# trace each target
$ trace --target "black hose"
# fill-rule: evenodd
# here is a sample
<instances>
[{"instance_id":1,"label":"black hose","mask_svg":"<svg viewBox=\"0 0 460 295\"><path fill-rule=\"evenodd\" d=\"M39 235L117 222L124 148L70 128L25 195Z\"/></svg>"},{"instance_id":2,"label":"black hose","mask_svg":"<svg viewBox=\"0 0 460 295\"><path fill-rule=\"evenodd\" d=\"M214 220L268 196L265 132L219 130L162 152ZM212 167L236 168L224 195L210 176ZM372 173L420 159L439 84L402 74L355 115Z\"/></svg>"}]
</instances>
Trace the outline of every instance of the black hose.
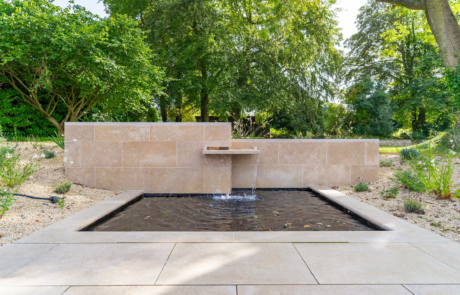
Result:
<instances>
[{"instance_id":1,"label":"black hose","mask_svg":"<svg viewBox=\"0 0 460 295\"><path fill-rule=\"evenodd\" d=\"M36 197L28 195L20 194L13 194L16 196L20 196L29 198L34 199L44 200L51 201L51 203L58 203L57 198L54 196L53 196L49 198L44 198Z\"/></svg>"}]
</instances>

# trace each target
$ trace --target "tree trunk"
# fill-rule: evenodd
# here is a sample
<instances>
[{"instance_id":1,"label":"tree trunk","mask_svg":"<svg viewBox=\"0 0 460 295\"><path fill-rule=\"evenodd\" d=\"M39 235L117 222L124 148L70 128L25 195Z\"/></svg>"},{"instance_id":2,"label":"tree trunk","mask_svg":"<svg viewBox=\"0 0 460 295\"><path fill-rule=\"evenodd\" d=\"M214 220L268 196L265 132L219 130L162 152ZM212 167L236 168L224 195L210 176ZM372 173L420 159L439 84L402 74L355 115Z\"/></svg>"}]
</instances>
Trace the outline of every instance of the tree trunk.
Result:
<instances>
[{"instance_id":1,"label":"tree trunk","mask_svg":"<svg viewBox=\"0 0 460 295\"><path fill-rule=\"evenodd\" d=\"M202 72L202 76L201 97L201 122L209 122L209 112L208 108L209 100L209 95L206 83L207 77L207 72L205 67L203 67Z\"/></svg>"},{"instance_id":2,"label":"tree trunk","mask_svg":"<svg viewBox=\"0 0 460 295\"><path fill-rule=\"evenodd\" d=\"M202 89L201 102L201 122L209 122L209 109L208 111L209 98L208 94L206 90Z\"/></svg>"},{"instance_id":3,"label":"tree trunk","mask_svg":"<svg viewBox=\"0 0 460 295\"><path fill-rule=\"evenodd\" d=\"M379 2L383 2L401 5L408 8L418 10L424 10L429 24L438 44L440 52L446 67L456 71L458 65L460 49L460 28L456 18L453 13L448 0L378 0Z\"/></svg>"},{"instance_id":4,"label":"tree trunk","mask_svg":"<svg viewBox=\"0 0 460 295\"><path fill-rule=\"evenodd\" d=\"M165 99L166 98L162 97L160 99L160 107L162 122L166 122L168 121L168 117L166 105Z\"/></svg>"},{"instance_id":5,"label":"tree trunk","mask_svg":"<svg viewBox=\"0 0 460 295\"><path fill-rule=\"evenodd\" d=\"M444 62L445 66L453 70L456 70L458 65L460 49L460 26L459 26L456 18L453 13L448 0L427 0L426 5L426 13L429 24L439 46L439 49Z\"/></svg>"}]
</instances>

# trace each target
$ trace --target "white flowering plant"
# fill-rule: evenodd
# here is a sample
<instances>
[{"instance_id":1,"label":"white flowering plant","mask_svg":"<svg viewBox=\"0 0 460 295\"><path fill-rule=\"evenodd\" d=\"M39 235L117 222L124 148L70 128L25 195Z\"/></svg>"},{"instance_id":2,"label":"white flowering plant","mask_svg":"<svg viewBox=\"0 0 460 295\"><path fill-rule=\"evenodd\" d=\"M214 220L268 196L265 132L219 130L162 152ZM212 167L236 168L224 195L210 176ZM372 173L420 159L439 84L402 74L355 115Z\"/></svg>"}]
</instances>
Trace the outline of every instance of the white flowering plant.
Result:
<instances>
[{"instance_id":1,"label":"white flowering plant","mask_svg":"<svg viewBox=\"0 0 460 295\"><path fill-rule=\"evenodd\" d=\"M454 170L454 165L453 160L457 152L450 150L446 159L442 159L437 162L431 148L431 143L428 144L428 154L425 156L421 156L416 159L412 158L409 162L410 167L422 182L428 192L432 192L442 199L451 198L456 198L460 196L460 190L456 190L460 187L460 184L454 184L452 178Z\"/></svg>"}]
</instances>

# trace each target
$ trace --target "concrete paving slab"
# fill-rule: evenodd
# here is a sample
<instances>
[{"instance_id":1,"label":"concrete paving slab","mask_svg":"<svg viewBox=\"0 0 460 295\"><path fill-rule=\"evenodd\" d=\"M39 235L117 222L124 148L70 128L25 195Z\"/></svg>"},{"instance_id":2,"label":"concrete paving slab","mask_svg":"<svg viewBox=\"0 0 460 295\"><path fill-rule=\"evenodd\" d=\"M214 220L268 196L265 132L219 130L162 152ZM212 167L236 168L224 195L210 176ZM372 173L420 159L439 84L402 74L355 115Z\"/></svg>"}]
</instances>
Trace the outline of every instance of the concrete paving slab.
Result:
<instances>
[{"instance_id":1,"label":"concrete paving slab","mask_svg":"<svg viewBox=\"0 0 460 295\"><path fill-rule=\"evenodd\" d=\"M96 295L148 295L236 295L236 286L113 286L95 287L84 286L80 287L71 287L64 295L89 295L87 294Z\"/></svg>"},{"instance_id":2,"label":"concrete paving slab","mask_svg":"<svg viewBox=\"0 0 460 295\"><path fill-rule=\"evenodd\" d=\"M404 287L405 287L415 295L460 295L460 285L404 285Z\"/></svg>"},{"instance_id":3,"label":"concrete paving slab","mask_svg":"<svg viewBox=\"0 0 460 295\"><path fill-rule=\"evenodd\" d=\"M460 284L460 271L453 268L408 244L402 243L362 243L340 244L296 244L296 247L320 284Z\"/></svg>"},{"instance_id":4,"label":"concrete paving slab","mask_svg":"<svg viewBox=\"0 0 460 295\"><path fill-rule=\"evenodd\" d=\"M0 286L0 294L7 295L61 295L70 287L66 286L14 286L7 287L9 286Z\"/></svg>"},{"instance_id":5,"label":"concrete paving slab","mask_svg":"<svg viewBox=\"0 0 460 295\"><path fill-rule=\"evenodd\" d=\"M412 294L417 295L460 295L460 285L405 285L406 288L412 292Z\"/></svg>"},{"instance_id":6,"label":"concrete paving slab","mask_svg":"<svg viewBox=\"0 0 460 295\"><path fill-rule=\"evenodd\" d=\"M10 244L0 248L0 278L5 276L17 269L25 265L38 258L42 254L56 246L56 244L38 245L20 245Z\"/></svg>"},{"instance_id":7,"label":"concrete paving slab","mask_svg":"<svg viewBox=\"0 0 460 295\"><path fill-rule=\"evenodd\" d=\"M294 285L262 286L238 286L238 295L309 295L307 294L316 295L390 295L412 295L407 289L400 285L393 285L381 286L377 285L373 286L369 285L357 285L353 286L347 285L334 286L328 285Z\"/></svg>"},{"instance_id":8,"label":"concrete paving slab","mask_svg":"<svg viewBox=\"0 0 460 295\"><path fill-rule=\"evenodd\" d=\"M216 243L212 244L196 243L189 243L185 244L177 244L157 281L157 285L223 285L246 284L318 284L314 278L293 245L288 243L266 244Z\"/></svg>"},{"instance_id":9,"label":"concrete paving slab","mask_svg":"<svg viewBox=\"0 0 460 295\"><path fill-rule=\"evenodd\" d=\"M410 243L415 247L432 256L453 267L458 270L460 270L460 244L456 243Z\"/></svg>"},{"instance_id":10,"label":"concrete paving slab","mask_svg":"<svg viewBox=\"0 0 460 295\"><path fill-rule=\"evenodd\" d=\"M171 252L174 244L165 243L163 244L83 244L59 245L28 264L11 273L0 280L0 285L86 285L153 285Z\"/></svg>"}]
</instances>

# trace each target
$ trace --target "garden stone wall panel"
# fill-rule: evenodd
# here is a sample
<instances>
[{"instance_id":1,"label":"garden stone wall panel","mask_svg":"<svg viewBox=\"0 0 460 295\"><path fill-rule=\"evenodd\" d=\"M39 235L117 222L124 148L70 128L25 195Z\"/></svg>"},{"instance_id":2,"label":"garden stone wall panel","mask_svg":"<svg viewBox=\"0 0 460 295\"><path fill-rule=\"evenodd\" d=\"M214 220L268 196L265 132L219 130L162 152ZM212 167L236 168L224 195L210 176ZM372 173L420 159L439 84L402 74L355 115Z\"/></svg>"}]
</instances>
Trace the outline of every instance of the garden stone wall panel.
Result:
<instances>
[{"instance_id":1,"label":"garden stone wall panel","mask_svg":"<svg viewBox=\"0 0 460 295\"><path fill-rule=\"evenodd\" d=\"M359 179L370 182L378 180L379 148L379 140L311 140L265 139L260 140L244 139L231 139L231 123L67 123L65 128L66 154L65 162L66 174L70 181L86 186L114 190L142 190L148 193L162 193L166 194L185 193L195 194L212 193L230 193L233 188L252 188L255 184L257 188L303 188L312 185L352 185ZM203 148L216 147L236 149L258 149L261 155L203 155Z\"/></svg>"}]
</instances>

